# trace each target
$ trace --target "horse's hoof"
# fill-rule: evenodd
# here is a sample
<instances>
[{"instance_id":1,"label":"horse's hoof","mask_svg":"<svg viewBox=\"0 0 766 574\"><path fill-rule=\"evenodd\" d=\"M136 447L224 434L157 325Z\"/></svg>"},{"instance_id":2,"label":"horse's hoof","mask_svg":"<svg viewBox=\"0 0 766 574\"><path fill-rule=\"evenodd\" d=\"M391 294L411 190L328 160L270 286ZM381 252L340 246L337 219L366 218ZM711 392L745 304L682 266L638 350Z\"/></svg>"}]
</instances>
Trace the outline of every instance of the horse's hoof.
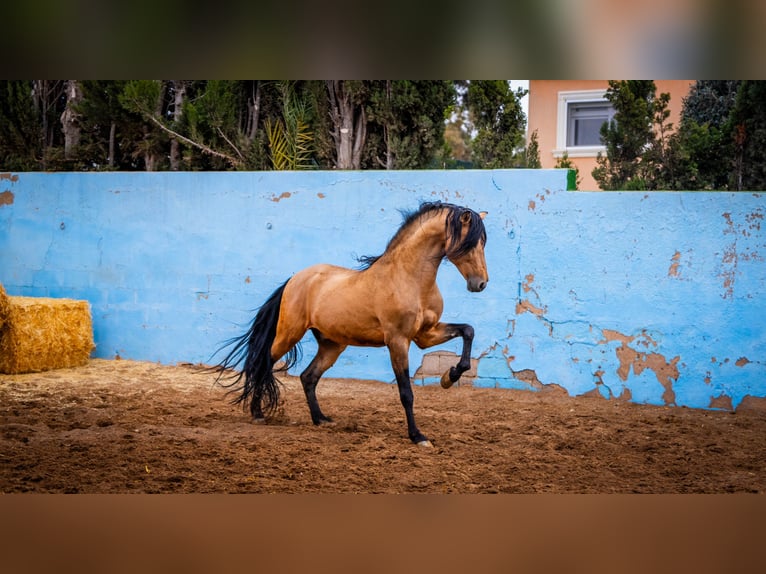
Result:
<instances>
[{"instance_id":1,"label":"horse's hoof","mask_svg":"<svg viewBox=\"0 0 766 574\"><path fill-rule=\"evenodd\" d=\"M428 440L423 440L417 443L416 442L417 446L422 447L433 448L433 447L432 443Z\"/></svg>"},{"instance_id":2,"label":"horse's hoof","mask_svg":"<svg viewBox=\"0 0 766 574\"><path fill-rule=\"evenodd\" d=\"M453 385L454 381L451 380L450 375L450 371L448 370L442 375L440 383L442 387L442 388L447 389L451 387Z\"/></svg>"},{"instance_id":3,"label":"horse's hoof","mask_svg":"<svg viewBox=\"0 0 766 574\"><path fill-rule=\"evenodd\" d=\"M264 417L261 417L257 418L253 418L252 420L253 424L259 424L257 425L264 424L265 424L266 420Z\"/></svg>"}]
</instances>

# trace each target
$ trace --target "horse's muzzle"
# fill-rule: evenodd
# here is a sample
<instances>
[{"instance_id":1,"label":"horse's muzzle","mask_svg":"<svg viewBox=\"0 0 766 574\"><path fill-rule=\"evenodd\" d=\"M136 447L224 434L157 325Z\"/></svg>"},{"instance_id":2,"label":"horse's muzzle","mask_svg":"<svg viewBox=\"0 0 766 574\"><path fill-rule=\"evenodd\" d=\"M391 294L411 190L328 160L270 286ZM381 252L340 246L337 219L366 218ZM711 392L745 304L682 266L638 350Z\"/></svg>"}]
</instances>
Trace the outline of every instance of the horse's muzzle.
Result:
<instances>
[{"instance_id":1,"label":"horse's muzzle","mask_svg":"<svg viewBox=\"0 0 766 574\"><path fill-rule=\"evenodd\" d=\"M486 288L487 282L486 280L477 278L471 278L467 280L467 289L471 292L481 292Z\"/></svg>"}]
</instances>

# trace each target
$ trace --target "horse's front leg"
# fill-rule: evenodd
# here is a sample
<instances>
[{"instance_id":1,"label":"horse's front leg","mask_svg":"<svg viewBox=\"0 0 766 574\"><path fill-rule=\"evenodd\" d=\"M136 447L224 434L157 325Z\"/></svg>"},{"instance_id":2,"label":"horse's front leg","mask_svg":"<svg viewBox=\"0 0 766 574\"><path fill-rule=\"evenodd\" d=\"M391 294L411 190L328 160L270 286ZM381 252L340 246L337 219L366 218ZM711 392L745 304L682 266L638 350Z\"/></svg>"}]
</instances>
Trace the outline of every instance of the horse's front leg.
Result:
<instances>
[{"instance_id":1,"label":"horse's front leg","mask_svg":"<svg viewBox=\"0 0 766 574\"><path fill-rule=\"evenodd\" d=\"M408 435L412 442L420 446L432 447L432 443L420 432L415 422L413 409L414 397L411 386L408 357L409 346L409 342L405 340L397 340L388 344L391 360L399 391L400 399L405 412L408 429Z\"/></svg>"},{"instance_id":2,"label":"horse's front leg","mask_svg":"<svg viewBox=\"0 0 766 574\"><path fill-rule=\"evenodd\" d=\"M442 375L441 380L441 386L446 389L450 387L459 380L463 373L470 369L471 352L474 335L474 330L472 326L467 324L437 323L436 325L418 335L415 339L416 344L421 348L426 348L440 344L459 336L463 338L463 346L460 359L457 365L451 368Z\"/></svg>"}]
</instances>

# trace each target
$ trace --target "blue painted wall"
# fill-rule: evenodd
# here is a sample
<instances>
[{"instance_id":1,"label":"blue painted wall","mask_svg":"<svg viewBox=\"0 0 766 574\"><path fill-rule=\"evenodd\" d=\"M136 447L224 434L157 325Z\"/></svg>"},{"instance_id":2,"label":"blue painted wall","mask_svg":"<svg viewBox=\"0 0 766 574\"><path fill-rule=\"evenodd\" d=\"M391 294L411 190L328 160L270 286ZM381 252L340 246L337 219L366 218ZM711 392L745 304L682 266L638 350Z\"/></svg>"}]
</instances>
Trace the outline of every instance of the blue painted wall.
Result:
<instances>
[{"instance_id":1,"label":"blue painted wall","mask_svg":"<svg viewBox=\"0 0 766 574\"><path fill-rule=\"evenodd\" d=\"M568 192L566 170L470 171L257 173L25 173L0 175L0 280L10 294L87 299L92 305L97 357L116 357L164 362L207 362L222 341L239 334L268 294L293 273L313 263L325 262L354 267L356 256L380 253L402 220L398 209L414 209L421 200L443 200L489 211L487 256L491 283L485 292L472 295L454 267L445 263L438 277L445 300L444 321L470 321L476 328L477 385L524 388L558 385L572 395L589 393L646 403L734 409L747 397L766 397L766 206L761 193L642 193ZM394 380L385 349L349 349L327 376ZM410 370L414 373L425 353L412 345ZM312 357L313 347L310 335L305 340L303 366ZM454 342L439 348L458 352L461 344Z\"/></svg>"}]
</instances>

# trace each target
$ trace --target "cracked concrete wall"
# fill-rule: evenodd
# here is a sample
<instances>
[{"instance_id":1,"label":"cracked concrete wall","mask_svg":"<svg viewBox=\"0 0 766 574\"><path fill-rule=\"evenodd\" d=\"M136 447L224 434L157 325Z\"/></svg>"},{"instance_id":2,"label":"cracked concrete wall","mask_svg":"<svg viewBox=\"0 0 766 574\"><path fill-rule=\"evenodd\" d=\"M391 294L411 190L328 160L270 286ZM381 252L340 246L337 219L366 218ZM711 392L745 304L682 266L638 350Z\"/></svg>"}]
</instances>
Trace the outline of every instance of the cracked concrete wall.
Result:
<instances>
[{"instance_id":1,"label":"cracked concrete wall","mask_svg":"<svg viewBox=\"0 0 766 574\"><path fill-rule=\"evenodd\" d=\"M453 266L445 263L438 278L445 300L444 321L471 322L475 328L473 385L525 389L561 388L571 395L592 394L607 398L656 404L732 410L766 405L766 252L764 196L756 193L568 192L565 170L260 173L40 173L0 174L0 280L10 294L79 298L91 302L98 357L116 357L165 362L207 362L221 342L239 333L271 291L294 272L317 261L355 267L355 256L380 253L402 220L397 209L412 209L422 200L446 200L487 212L489 283L486 291L472 295ZM393 380L386 350L380 349L348 349L327 376ZM438 383L438 371L461 346L454 342L427 351L411 348L411 373L421 383ZM314 343L307 337L301 367L311 359Z\"/></svg>"}]
</instances>

